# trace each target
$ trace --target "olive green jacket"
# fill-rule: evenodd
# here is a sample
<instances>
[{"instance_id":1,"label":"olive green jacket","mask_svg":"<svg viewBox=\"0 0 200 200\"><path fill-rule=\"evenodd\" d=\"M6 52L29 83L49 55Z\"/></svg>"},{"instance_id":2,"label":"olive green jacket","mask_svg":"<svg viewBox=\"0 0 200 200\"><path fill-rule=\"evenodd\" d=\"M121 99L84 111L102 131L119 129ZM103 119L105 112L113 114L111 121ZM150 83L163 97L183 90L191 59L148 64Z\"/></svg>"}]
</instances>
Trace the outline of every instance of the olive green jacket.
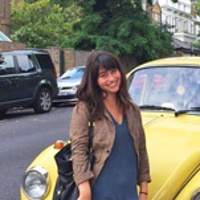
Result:
<instances>
[{"instance_id":1,"label":"olive green jacket","mask_svg":"<svg viewBox=\"0 0 200 200\"><path fill-rule=\"evenodd\" d=\"M77 185L89 179L93 184L100 173L104 165L106 160L110 154L112 149L115 138L115 127L109 113L105 111L105 117L101 120L95 121L94 128L93 148L93 152L95 156L95 162L93 166L93 171L90 170L90 163L87 156L88 148L88 143L89 139L88 134L88 130L89 113L84 102L79 102L74 108L71 121L70 128L70 136L72 144L72 159L74 174L74 178ZM146 148L145 137L139 109L134 103L131 108L125 113L127 120L131 136L133 137L134 144L138 159L138 184L142 181L146 181L150 182L149 167L148 157Z\"/></svg>"}]
</instances>

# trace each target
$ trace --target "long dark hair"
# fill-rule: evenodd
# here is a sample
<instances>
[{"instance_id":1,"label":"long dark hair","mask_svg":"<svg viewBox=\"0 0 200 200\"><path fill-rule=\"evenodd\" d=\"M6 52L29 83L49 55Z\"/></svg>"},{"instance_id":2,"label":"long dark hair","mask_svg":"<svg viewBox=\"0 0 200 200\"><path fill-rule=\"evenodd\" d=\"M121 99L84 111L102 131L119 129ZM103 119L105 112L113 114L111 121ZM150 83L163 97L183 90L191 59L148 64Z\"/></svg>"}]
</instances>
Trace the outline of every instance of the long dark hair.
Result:
<instances>
[{"instance_id":1,"label":"long dark hair","mask_svg":"<svg viewBox=\"0 0 200 200\"><path fill-rule=\"evenodd\" d=\"M94 119L100 119L104 116L105 108L103 102L103 92L99 86L97 82L98 80L99 68L102 67L108 70L114 69L118 69L121 75L121 83L118 93L117 91L117 96L119 104L122 108L125 113L125 110L129 108L131 100L130 101L130 96L127 89L127 84L126 77L121 64L119 60L116 56L109 52L105 51L93 51L88 58L86 64L86 68L83 76L82 81L78 89L77 94L79 101L81 101L85 102L87 106L90 113L90 117Z\"/></svg>"}]
</instances>

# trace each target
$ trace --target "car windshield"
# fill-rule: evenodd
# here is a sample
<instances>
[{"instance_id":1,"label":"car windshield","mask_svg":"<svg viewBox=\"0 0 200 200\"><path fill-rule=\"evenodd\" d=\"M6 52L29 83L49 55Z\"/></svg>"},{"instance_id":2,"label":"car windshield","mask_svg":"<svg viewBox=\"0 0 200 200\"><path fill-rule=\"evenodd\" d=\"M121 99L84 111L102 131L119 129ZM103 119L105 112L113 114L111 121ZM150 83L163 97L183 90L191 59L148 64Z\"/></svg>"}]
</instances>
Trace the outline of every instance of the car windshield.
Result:
<instances>
[{"instance_id":1,"label":"car windshield","mask_svg":"<svg viewBox=\"0 0 200 200\"><path fill-rule=\"evenodd\" d=\"M129 77L128 82L129 88L129 92L133 101L141 107L152 108L165 108L169 108L169 110L173 110L177 111L184 110L191 110L200 111L200 69L193 67L175 67L165 67L149 68L141 69L136 71Z\"/></svg>"},{"instance_id":2,"label":"car windshield","mask_svg":"<svg viewBox=\"0 0 200 200\"><path fill-rule=\"evenodd\" d=\"M85 68L83 67L74 67L76 68L71 68L66 71L60 78L62 79L77 78L82 78Z\"/></svg>"}]
</instances>

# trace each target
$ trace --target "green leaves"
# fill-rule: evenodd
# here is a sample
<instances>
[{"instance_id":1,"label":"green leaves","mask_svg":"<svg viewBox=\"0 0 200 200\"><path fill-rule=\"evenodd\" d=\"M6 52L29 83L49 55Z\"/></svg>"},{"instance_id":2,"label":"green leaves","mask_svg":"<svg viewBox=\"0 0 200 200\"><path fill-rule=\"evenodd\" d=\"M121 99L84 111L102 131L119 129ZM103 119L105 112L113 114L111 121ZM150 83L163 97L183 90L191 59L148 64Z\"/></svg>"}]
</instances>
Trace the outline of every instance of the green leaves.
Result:
<instances>
[{"instance_id":1,"label":"green leaves","mask_svg":"<svg viewBox=\"0 0 200 200\"><path fill-rule=\"evenodd\" d=\"M88 50L97 49L102 49L110 51L118 55L134 55L140 60L144 61L151 60L155 58L168 55L171 51L171 34L161 31L160 27L153 26L150 20L147 15L142 9L140 0L107 0L103 1L97 0L88 0L86 1L82 0L80 4L82 8L84 14L79 23L74 26L75 37L64 43L66 45L70 45L76 49Z\"/></svg>"},{"instance_id":2,"label":"green leaves","mask_svg":"<svg viewBox=\"0 0 200 200\"><path fill-rule=\"evenodd\" d=\"M17 4L12 4L12 40L26 43L28 47L45 47L49 46L70 47L81 50L85 50L102 49L110 51L118 55L128 55L136 57L140 61L144 62L155 58L169 55L172 51L171 44L171 35L160 27L157 27L153 25L148 17L146 12L142 10L141 0L70 0L66 1L60 0L27 0Z\"/></svg>"},{"instance_id":3,"label":"green leaves","mask_svg":"<svg viewBox=\"0 0 200 200\"><path fill-rule=\"evenodd\" d=\"M15 41L23 42L29 47L35 47L44 48L50 46L61 46L64 41L69 38L73 35L72 28L73 24L79 21L80 15L80 9L74 3L66 9L62 8L59 4L53 4L48 0L39 0L31 3L27 3L23 1L17 5L13 4L12 9L11 18L12 16L12 31L11 38Z\"/></svg>"}]
</instances>

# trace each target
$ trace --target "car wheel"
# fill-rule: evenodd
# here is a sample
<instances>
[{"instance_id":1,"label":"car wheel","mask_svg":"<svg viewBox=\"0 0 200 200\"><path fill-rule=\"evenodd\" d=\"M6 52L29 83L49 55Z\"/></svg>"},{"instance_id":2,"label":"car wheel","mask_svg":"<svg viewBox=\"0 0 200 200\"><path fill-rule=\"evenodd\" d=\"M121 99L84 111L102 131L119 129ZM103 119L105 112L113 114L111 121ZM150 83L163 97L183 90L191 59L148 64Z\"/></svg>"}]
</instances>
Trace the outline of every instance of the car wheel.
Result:
<instances>
[{"instance_id":1,"label":"car wheel","mask_svg":"<svg viewBox=\"0 0 200 200\"><path fill-rule=\"evenodd\" d=\"M50 90L46 88L42 88L39 92L36 98L36 100L34 104L33 105L33 109L34 109L36 113L45 113L50 111L52 106L52 97L51 92Z\"/></svg>"}]
</instances>

